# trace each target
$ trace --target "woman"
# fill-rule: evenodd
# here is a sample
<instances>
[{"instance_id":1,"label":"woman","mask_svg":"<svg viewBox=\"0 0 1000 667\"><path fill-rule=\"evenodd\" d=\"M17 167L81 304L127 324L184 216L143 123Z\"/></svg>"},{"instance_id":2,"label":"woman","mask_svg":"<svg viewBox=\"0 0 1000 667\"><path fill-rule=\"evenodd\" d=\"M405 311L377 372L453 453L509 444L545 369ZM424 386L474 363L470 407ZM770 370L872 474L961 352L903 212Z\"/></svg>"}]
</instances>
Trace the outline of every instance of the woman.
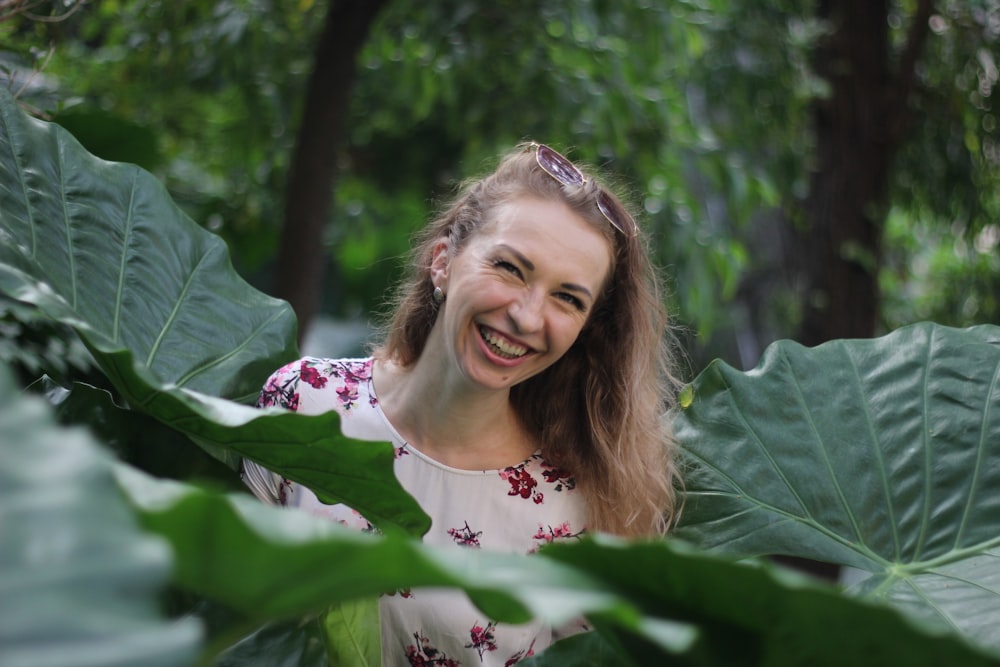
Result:
<instances>
[{"instance_id":1,"label":"woman","mask_svg":"<svg viewBox=\"0 0 1000 667\"><path fill-rule=\"evenodd\" d=\"M674 386L665 339L667 324L660 288L635 221L611 193L554 150L534 143L521 145L502 159L495 172L466 186L448 209L421 232L413 250L408 276L400 286L382 343L369 359L302 359L277 371L264 386L259 405L279 405L309 414L338 410L344 435L358 439L393 442L396 448L395 474L433 520L424 542L528 553L551 541L573 539L588 529L635 537L663 534L675 516L673 439L664 416L671 407ZM490 622L458 592L418 590L381 598L383 660L386 665L474 664L509 665L549 645L557 633L539 623L511 626ZM322 505L309 490L247 462L243 477L261 499L304 508L363 530L372 526L348 507Z\"/></svg>"}]
</instances>

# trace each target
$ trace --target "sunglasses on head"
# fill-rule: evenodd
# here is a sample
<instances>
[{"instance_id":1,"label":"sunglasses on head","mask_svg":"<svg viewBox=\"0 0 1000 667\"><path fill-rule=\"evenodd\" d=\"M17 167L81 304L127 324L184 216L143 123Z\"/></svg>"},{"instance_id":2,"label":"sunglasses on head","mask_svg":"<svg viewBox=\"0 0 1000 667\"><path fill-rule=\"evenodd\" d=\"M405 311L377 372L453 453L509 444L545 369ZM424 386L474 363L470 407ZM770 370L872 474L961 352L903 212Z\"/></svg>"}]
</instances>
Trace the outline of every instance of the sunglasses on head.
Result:
<instances>
[{"instance_id":1,"label":"sunglasses on head","mask_svg":"<svg viewBox=\"0 0 1000 667\"><path fill-rule=\"evenodd\" d=\"M550 176L564 185L581 186L588 181L580 170L564 156L546 145L533 142L529 147L535 151L536 163ZM638 234L638 229L633 219L616 204L605 190L601 188L597 196L597 204L598 208L607 221L621 233L627 236L634 236Z\"/></svg>"}]
</instances>

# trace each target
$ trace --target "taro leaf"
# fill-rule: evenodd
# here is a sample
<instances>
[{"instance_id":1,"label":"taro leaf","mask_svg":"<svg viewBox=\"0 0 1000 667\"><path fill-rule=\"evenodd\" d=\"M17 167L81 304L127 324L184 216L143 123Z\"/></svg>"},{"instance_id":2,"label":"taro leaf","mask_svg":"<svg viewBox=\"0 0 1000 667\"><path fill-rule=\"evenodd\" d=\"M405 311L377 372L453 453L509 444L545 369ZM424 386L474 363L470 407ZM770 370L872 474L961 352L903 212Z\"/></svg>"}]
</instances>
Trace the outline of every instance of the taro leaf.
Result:
<instances>
[{"instance_id":1,"label":"taro leaf","mask_svg":"<svg viewBox=\"0 0 1000 667\"><path fill-rule=\"evenodd\" d=\"M159 385L166 384L245 402L255 397L270 371L295 356L294 339L295 320L288 305L254 290L233 271L224 241L198 226L175 205L161 184L149 173L131 164L105 162L87 153L70 134L58 126L27 117L5 90L0 96L0 256L0 287L14 298L36 304L52 317L76 328L92 351L104 353L98 361L118 389L130 387L123 379L142 369L141 380ZM130 350L136 361L108 357L107 352ZM150 390L141 387L137 395L122 391L131 404Z\"/></svg>"},{"instance_id":2,"label":"taro leaf","mask_svg":"<svg viewBox=\"0 0 1000 667\"><path fill-rule=\"evenodd\" d=\"M322 616L322 626L326 649L331 664L340 665L355 665L359 667L377 667L382 664L381 651L381 633L372 629L381 627L378 597L368 597L335 605Z\"/></svg>"},{"instance_id":3,"label":"taro leaf","mask_svg":"<svg viewBox=\"0 0 1000 667\"><path fill-rule=\"evenodd\" d=\"M589 608L617 610L617 599L593 584L590 578L551 561L499 553L428 546L400 535L375 536L356 531L301 511L263 505L243 494L220 494L177 482L154 479L137 470L123 466L118 470L118 481L148 529L170 541L177 561L175 579L180 585L262 620L324 610L328 605L416 586L458 586L467 590L471 598L496 620L520 623L540 614L558 624ZM547 599L545 593L559 592L558 599ZM535 567L524 565L530 559Z\"/></svg>"},{"instance_id":4,"label":"taro leaf","mask_svg":"<svg viewBox=\"0 0 1000 667\"><path fill-rule=\"evenodd\" d=\"M694 382L676 426L686 456L687 503L677 535L703 547L738 556L780 554L846 565L868 574L848 591L862 598L890 603L915 617L955 631L1000 655L1000 448L1000 328L986 325L960 330L924 323L903 328L879 339L835 341L810 349L785 341L770 346L757 369L743 373L715 361Z\"/></svg>"},{"instance_id":5,"label":"taro leaf","mask_svg":"<svg viewBox=\"0 0 1000 667\"><path fill-rule=\"evenodd\" d=\"M221 653L212 663L213 667L327 667L331 665L352 665L352 662L331 662L325 649L323 639L323 632L319 620L313 617L275 621L264 625Z\"/></svg>"},{"instance_id":6,"label":"taro leaf","mask_svg":"<svg viewBox=\"0 0 1000 667\"><path fill-rule=\"evenodd\" d=\"M421 533L430 522L392 474L392 447L385 443L356 443L340 436L336 415L310 417L254 410L236 403L252 400L270 372L296 355L294 337L295 319L288 305L250 288L232 269L223 240L199 227L183 214L152 175L132 165L105 162L89 155L63 128L29 118L16 105L7 91L0 89L0 292L38 307L52 319L74 328L129 407L146 413L180 431L233 468L243 455L314 489L323 500L348 503L378 526Z\"/></svg>"},{"instance_id":7,"label":"taro leaf","mask_svg":"<svg viewBox=\"0 0 1000 667\"><path fill-rule=\"evenodd\" d=\"M638 607L649 619L680 620L697 625L700 640L674 664L776 667L823 667L891 665L934 667L939 665L1000 666L1000 657L971 646L952 633L874 601L853 598L828 585L783 568L755 563L738 563L709 555L681 542L666 540L631 544L601 537L571 545L553 545L541 554L573 566L591 575Z\"/></svg>"},{"instance_id":8,"label":"taro leaf","mask_svg":"<svg viewBox=\"0 0 1000 667\"><path fill-rule=\"evenodd\" d=\"M170 540L178 562L177 580L183 586L256 616L257 620L316 612L329 605L408 587L441 586L463 588L490 619L514 622L535 616L557 624L585 613L603 635L600 641L573 640L555 650L565 666L592 664L593 652L611 647L618 657L609 664L747 665L775 667L906 664L915 667L955 664L965 667L999 667L1000 660L981 653L947 631L938 631L883 605L848 597L834 588L777 568L753 567L670 542L633 543L597 536L569 544L553 545L532 556L432 547L401 536L375 537L354 532L307 513L250 503L246 497L212 493L180 484L153 480L132 469L122 469L119 480L150 530ZM292 637L277 634L283 643Z\"/></svg>"},{"instance_id":9,"label":"taro leaf","mask_svg":"<svg viewBox=\"0 0 1000 667\"><path fill-rule=\"evenodd\" d=\"M333 605L371 597L400 589L427 586L461 588L489 619L517 623L536 617L557 625L584 614L598 614L605 624L623 628L659 651L660 657L686 652L697 641L698 631L682 622L672 622L668 632L661 621L643 619L632 605L590 574L539 555L532 556L430 546L400 535L375 536L363 534L301 511L264 506L241 495L213 493L178 483L152 479L137 470L121 467L118 481L142 517L147 528L171 541L177 561L176 582L183 587L251 615L259 621L317 613ZM371 627L371 637L361 637L356 623L350 630L360 644L377 642L378 627ZM274 632L269 641L284 643L294 638L288 633ZM567 665L588 663L567 661Z\"/></svg>"},{"instance_id":10,"label":"taro leaf","mask_svg":"<svg viewBox=\"0 0 1000 667\"><path fill-rule=\"evenodd\" d=\"M84 430L57 427L50 409L40 397L18 396L6 368L0 368L0 643L0 663L6 667L49 667L137 665L191 665L200 650L201 627L190 619L172 622L161 617L158 608L160 589L168 582L171 559L167 543L143 533L117 488L111 473L113 457L99 446Z\"/></svg>"},{"instance_id":11,"label":"taro leaf","mask_svg":"<svg viewBox=\"0 0 1000 667\"><path fill-rule=\"evenodd\" d=\"M617 649L599 632L586 632L570 636L555 643L541 652L517 663L519 667L566 667L571 665L575 667L605 667L612 664L618 667L632 667L638 663L627 661L627 656Z\"/></svg>"}]
</instances>

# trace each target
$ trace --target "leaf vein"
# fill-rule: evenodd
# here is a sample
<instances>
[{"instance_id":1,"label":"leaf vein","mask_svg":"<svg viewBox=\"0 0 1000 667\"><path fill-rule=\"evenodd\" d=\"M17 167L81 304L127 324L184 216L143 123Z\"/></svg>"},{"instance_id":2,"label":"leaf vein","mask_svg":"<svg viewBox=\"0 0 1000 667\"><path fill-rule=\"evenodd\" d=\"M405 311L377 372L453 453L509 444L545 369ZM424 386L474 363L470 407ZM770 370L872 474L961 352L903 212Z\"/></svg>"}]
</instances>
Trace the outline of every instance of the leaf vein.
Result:
<instances>
[{"instance_id":1,"label":"leaf vein","mask_svg":"<svg viewBox=\"0 0 1000 667\"><path fill-rule=\"evenodd\" d=\"M740 494L732 493L733 497L740 498L745 502L789 520L795 521L811 528L841 545L846 547L884 566L888 566L890 561L872 550L868 545L862 542L854 542L831 530L806 513L802 515L796 515L790 511L765 502L748 494L734 481L720 469L695 454L688 452L688 454L724 479L730 482L735 488L740 490ZM712 492L720 496L726 492ZM692 495L698 492L689 492L688 495Z\"/></svg>"},{"instance_id":2,"label":"leaf vein","mask_svg":"<svg viewBox=\"0 0 1000 667\"><path fill-rule=\"evenodd\" d=\"M281 311L276 311L271 317L264 321L257 327L244 339L242 343L225 354L218 357L207 363L197 366L193 368L175 383L179 386L183 386L192 379L198 375L204 372L220 365L231 358L237 355L244 350L275 321L282 315Z\"/></svg>"},{"instance_id":3,"label":"leaf vein","mask_svg":"<svg viewBox=\"0 0 1000 667\"><path fill-rule=\"evenodd\" d=\"M791 370L790 375L796 391L796 396L814 436L823 464L835 490L837 497L854 532L857 541L862 544L864 540L857 520L844 494L843 489L837 477L835 469L830 460L829 455L815 421L798 377L792 368L791 362L787 358L786 352L783 348L780 352ZM837 346L843 352L844 347L842 343Z\"/></svg>"},{"instance_id":4,"label":"leaf vein","mask_svg":"<svg viewBox=\"0 0 1000 667\"><path fill-rule=\"evenodd\" d=\"M37 243L35 223L24 170L17 158L17 154L14 148L14 143L12 136L10 119L7 105L0 105L0 117L4 125L4 134L8 139L11 157L10 164L13 164L17 173L18 181L21 188L25 204L27 218L26 222L31 233L31 259L35 259Z\"/></svg>"},{"instance_id":5,"label":"leaf vein","mask_svg":"<svg viewBox=\"0 0 1000 667\"><path fill-rule=\"evenodd\" d=\"M992 398L1000 383L1000 362L995 367L989 390L986 393L977 454L969 489L969 496L956 534L955 547L960 547L970 517L972 513L981 474L984 468L984 459L987 447L987 434L991 416L991 410L993 403Z\"/></svg>"},{"instance_id":6,"label":"leaf vein","mask_svg":"<svg viewBox=\"0 0 1000 667\"><path fill-rule=\"evenodd\" d=\"M870 404L865 393L859 370L855 358L848 354L847 356L857 383L861 397L860 403L864 414L864 419L870 435L870 440L877 465L879 476L882 482L882 489L888 516L888 525L892 527L891 531L894 553L894 560L899 561L901 557L901 550L897 525L888 475L881 445L870 409Z\"/></svg>"},{"instance_id":7,"label":"leaf vein","mask_svg":"<svg viewBox=\"0 0 1000 667\"><path fill-rule=\"evenodd\" d=\"M922 386L924 428L922 432L924 460L924 488L923 509L920 528L914 554L914 560L919 560L925 545L929 529L931 514L931 495L932 483L931 474L932 466L929 435L930 426L929 421L929 386L930 378L929 365L934 347L935 339L934 332L932 329L923 365L924 372Z\"/></svg>"},{"instance_id":8,"label":"leaf vein","mask_svg":"<svg viewBox=\"0 0 1000 667\"><path fill-rule=\"evenodd\" d=\"M160 347L170 329L176 320L181 307L194 283L194 279L200 268L205 263L208 252L199 257L198 261L188 274L186 278L183 286L179 293L169 316L162 327L160 332L156 340L151 348L146 360L146 367L151 368Z\"/></svg>"},{"instance_id":9,"label":"leaf vein","mask_svg":"<svg viewBox=\"0 0 1000 667\"><path fill-rule=\"evenodd\" d=\"M121 330L121 313L123 305L128 252L133 228L133 215L137 182L137 172L134 171L129 196L129 201L126 214L125 227L122 243L122 250L119 270L113 322L113 341L118 344Z\"/></svg>"},{"instance_id":10,"label":"leaf vein","mask_svg":"<svg viewBox=\"0 0 1000 667\"><path fill-rule=\"evenodd\" d=\"M64 163L64 143L60 141L57 146L59 181L64 227L66 238L66 246L69 274L70 278L71 304L72 309L76 312L78 300L78 292L77 277L72 229L67 204L67 199Z\"/></svg>"}]
</instances>

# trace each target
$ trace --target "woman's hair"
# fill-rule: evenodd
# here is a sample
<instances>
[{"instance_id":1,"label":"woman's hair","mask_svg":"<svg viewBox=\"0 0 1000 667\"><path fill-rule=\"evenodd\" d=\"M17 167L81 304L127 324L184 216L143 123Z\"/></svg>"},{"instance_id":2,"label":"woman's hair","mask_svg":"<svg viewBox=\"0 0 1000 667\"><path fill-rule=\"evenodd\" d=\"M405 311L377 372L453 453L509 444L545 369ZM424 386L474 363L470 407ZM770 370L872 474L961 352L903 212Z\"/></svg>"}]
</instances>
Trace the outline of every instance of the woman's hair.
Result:
<instances>
[{"instance_id":1,"label":"woman's hair","mask_svg":"<svg viewBox=\"0 0 1000 667\"><path fill-rule=\"evenodd\" d=\"M443 238L448 238L457 254L499 206L514 199L528 197L560 201L605 235L614 250L610 274L580 335L565 355L543 372L511 388L511 400L522 421L539 436L546 462L572 474L586 499L589 529L629 536L664 534L679 513L675 487L680 485L675 459L676 444L669 421L678 384L673 374L672 348L660 279L650 261L644 237L621 232L611 226L596 204L602 189L610 195L618 216L627 216L625 228L631 233L631 216L615 195L589 177L583 186L564 185L538 166L532 144L522 144L502 158L494 173L464 184L451 205L417 234L404 277L393 298L382 345L375 352L406 367L417 362L438 313L430 275L433 247Z\"/></svg>"}]
</instances>

